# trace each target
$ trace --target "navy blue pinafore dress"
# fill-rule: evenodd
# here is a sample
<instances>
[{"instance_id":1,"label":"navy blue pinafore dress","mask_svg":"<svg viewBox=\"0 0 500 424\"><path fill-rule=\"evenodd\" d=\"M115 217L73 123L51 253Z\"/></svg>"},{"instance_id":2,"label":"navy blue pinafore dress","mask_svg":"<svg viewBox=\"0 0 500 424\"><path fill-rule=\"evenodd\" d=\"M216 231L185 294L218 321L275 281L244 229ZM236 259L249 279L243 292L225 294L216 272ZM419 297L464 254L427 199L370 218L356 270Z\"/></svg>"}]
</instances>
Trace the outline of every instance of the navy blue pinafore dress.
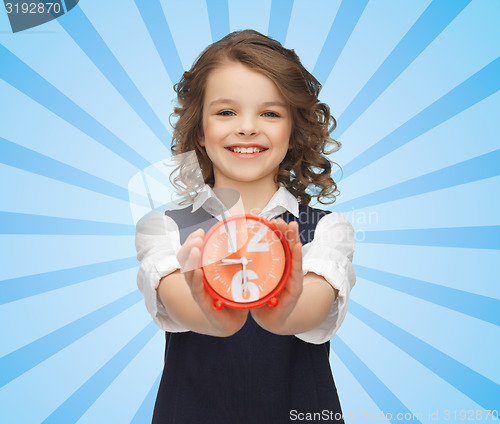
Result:
<instances>
[{"instance_id":1,"label":"navy blue pinafore dress","mask_svg":"<svg viewBox=\"0 0 500 424\"><path fill-rule=\"evenodd\" d=\"M153 413L153 424L277 424L295 422L300 414L323 414L320 422L342 422L341 409L329 362L330 342L318 345L305 342L294 336L282 336L273 334L258 326L249 313L247 321L240 331L232 336L223 338L204 335L192 332L172 333L166 332L165 364ZM206 231L218 221L201 208L191 214L191 208L166 212L179 225L181 245L190 233L200 227ZM296 220L299 224L299 232L303 245L313 240L316 224L328 212L300 204L299 219L287 212L277 217L289 222ZM327 416L334 419L326 420Z\"/></svg>"}]
</instances>

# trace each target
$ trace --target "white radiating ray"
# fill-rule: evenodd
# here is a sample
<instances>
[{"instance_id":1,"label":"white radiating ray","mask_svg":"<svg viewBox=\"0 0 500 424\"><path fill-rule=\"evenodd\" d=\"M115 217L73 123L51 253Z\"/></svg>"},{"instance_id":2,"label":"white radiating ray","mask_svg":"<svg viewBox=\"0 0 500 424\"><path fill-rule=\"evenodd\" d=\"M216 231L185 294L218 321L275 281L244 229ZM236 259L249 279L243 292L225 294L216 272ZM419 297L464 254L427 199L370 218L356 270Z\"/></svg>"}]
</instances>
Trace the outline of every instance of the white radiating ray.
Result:
<instances>
[{"instance_id":1,"label":"white radiating ray","mask_svg":"<svg viewBox=\"0 0 500 424\"><path fill-rule=\"evenodd\" d=\"M438 409L443 410L446 404L457 405L462 405L468 409L480 409L479 405L435 374L419 362L352 315L348 313L343 325L341 337L364 363L399 400L412 412L421 412ZM383 411L383 407L374 408L368 401L362 404L367 406L359 409L359 405L355 399L346 396L341 399L344 412L360 410L374 413ZM344 384L350 385L354 382L344 380ZM340 367L334 363L334 369ZM360 422L371 422L367 419ZM442 396L436 396L439 392ZM422 390L423 386L427 390Z\"/></svg>"},{"instance_id":2,"label":"white radiating ray","mask_svg":"<svg viewBox=\"0 0 500 424\"><path fill-rule=\"evenodd\" d=\"M500 36L495 13L498 14L499 2L482 8L480 2L471 2L443 31L377 99L353 124L342 136L342 143L350 148L341 149L337 157L345 164L405 123L434 102L452 90L494 60L500 56L500 44L493 41ZM337 80L342 81L355 80L359 78L357 69L349 71L345 68L343 74L338 76ZM447 152L439 140L433 149L440 153ZM327 96L327 102L335 104L335 96ZM479 30L477 22L482 22ZM481 131L480 127L471 131ZM476 48L479 44L485 48ZM460 126L467 123L461 122Z\"/></svg>"},{"instance_id":3,"label":"white radiating ray","mask_svg":"<svg viewBox=\"0 0 500 424\"><path fill-rule=\"evenodd\" d=\"M175 186L175 180L181 167L185 167L190 170L185 176L184 181L178 181L183 186L189 184L196 192L204 186L202 171L198 163L195 152L189 152L169 157L153 164L137 173L130 180L128 186L131 211L134 223L139 226L141 220L146 215L155 210L159 213L184 207L182 203L185 199L179 195L179 188Z\"/></svg>"},{"instance_id":4,"label":"white radiating ray","mask_svg":"<svg viewBox=\"0 0 500 424\"><path fill-rule=\"evenodd\" d=\"M184 223L178 222L174 226L169 219L164 219L164 213L184 208L191 204L195 196L210 196L211 189L204 183L203 174L194 150L186 153L175 155L151 165L133 176L128 184L131 211L134 222L137 228L137 233L143 235L153 235L170 239L178 239L178 232L184 228L180 228ZM219 188L212 191L218 196L207 201L219 220L224 220L226 230L230 233L236 230L240 235L238 245L245 243L248 237L248 233L239 231L236 227L226 223L225 218L237 215L244 215L244 209L240 194L235 190L224 188ZM194 231L203 223L197 223L190 231ZM246 223L238 224L238 228L246 228ZM183 272L193 268L183 267ZM185 228L192 227L187 222ZM190 208L187 213L193 212ZM233 236L228 238L233 241Z\"/></svg>"}]
</instances>

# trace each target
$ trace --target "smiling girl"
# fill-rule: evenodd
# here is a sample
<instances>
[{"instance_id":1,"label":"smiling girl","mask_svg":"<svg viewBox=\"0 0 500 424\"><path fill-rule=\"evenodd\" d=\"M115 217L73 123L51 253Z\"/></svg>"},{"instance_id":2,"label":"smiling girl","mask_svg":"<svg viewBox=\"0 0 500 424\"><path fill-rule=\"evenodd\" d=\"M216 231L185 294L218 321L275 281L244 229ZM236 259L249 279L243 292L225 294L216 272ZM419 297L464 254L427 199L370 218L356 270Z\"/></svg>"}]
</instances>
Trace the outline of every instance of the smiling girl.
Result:
<instances>
[{"instance_id":1,"label":"smiling girl","mask_svg":"<svg viewBox=\"0 0 500 424\"><path fill-rule=\"evenodd\" d=\"M154 320L166 333L165 365L153 416L153 423L283 423L292 421L295 414L324 414L328 421L342 422L340 404L329 364L329 341L341 325L346 313L349 294L356 280L352 265L354 249L354 229L341 214L308 207L312 196L325 204L335 202L336 185L331 176L331 163L325 155L327 144L333 144L338 151L340 144L329 138L331 118L328 106L318 101L320 84L302 65L294 52L284 48L278 42L254 31L248 30L230 34L204 51L176 87L180 106L175 111L179 118L174 129L173 155L195 151L203 174L204 186L185 184L181 193L192 206L147 220L137 231L136 245L140 262L138 285L145 297L146 305ZM215 194L228 189L238 192L244 211L274 221L287 238L292 252L292 272L276 307L263 306L249 310L226 308L217 311L202 282L202 271L197 268L204 234L231 206L225 198ZM186 228L200 228L190 234Z\"/></svg>"}]
</instances>

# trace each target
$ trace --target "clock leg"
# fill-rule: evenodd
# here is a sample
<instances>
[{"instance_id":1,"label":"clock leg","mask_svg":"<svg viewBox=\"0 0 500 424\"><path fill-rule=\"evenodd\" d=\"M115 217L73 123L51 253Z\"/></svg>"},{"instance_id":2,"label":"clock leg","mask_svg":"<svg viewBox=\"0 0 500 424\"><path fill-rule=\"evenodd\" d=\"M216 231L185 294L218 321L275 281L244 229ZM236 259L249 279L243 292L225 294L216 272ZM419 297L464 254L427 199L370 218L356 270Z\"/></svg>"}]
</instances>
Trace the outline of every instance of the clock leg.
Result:
<instances>
[{"instance_id":1,"label":"clock leg","mask_svg":"<svg viewBox=\"0 0 500 424\"><path fill-rule=\"evenodd\" d=\"M274 308L275 307L278 305L279 301L277 298L278 297L272 297L268 302L268 304L269 306Z\"/></svg>"}]
</instances>

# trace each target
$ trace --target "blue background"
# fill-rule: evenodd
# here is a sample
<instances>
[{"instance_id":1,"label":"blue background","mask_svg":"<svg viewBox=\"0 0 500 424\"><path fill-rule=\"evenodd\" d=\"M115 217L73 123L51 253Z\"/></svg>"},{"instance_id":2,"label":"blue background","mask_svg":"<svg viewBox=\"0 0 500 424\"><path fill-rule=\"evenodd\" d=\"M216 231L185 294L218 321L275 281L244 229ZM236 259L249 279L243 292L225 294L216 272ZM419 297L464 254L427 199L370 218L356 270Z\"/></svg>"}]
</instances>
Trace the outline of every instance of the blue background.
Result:
<instances>
[{"instance_id":1,"label":"blue background","mask_svg":"<svg viewBox=\"0 0 500 424\"><path fill-rule=\"evenodd\" d=\"M444 423L446 410L452 411L477 410L500 409L500 287L498 274L500 261L500 93L500 2L495 0L387 0L235 1L82 0L72 11L58 19L18 34L11 32L4 6L0 4L0 247L0 423L144 423L149 422L163 362L163 334L152 322L136 287L135 230L127 193L128 181L143 168L168 156L172 129L168 121L175 99L172 87L205 46L234 30L252 28L270 35L296 51L307 68L324 84L320 99L330 105L339 127L332 135L344 146L331 158L343 167L339 199L329 209L343 213L356 228L357 246L354 261L357 280L344 324L332 341L331 363L343 409L350 422L398 422L397 413L418 414L412 422L435 422L429 412Z\"/></svg>"}]
</instances>

